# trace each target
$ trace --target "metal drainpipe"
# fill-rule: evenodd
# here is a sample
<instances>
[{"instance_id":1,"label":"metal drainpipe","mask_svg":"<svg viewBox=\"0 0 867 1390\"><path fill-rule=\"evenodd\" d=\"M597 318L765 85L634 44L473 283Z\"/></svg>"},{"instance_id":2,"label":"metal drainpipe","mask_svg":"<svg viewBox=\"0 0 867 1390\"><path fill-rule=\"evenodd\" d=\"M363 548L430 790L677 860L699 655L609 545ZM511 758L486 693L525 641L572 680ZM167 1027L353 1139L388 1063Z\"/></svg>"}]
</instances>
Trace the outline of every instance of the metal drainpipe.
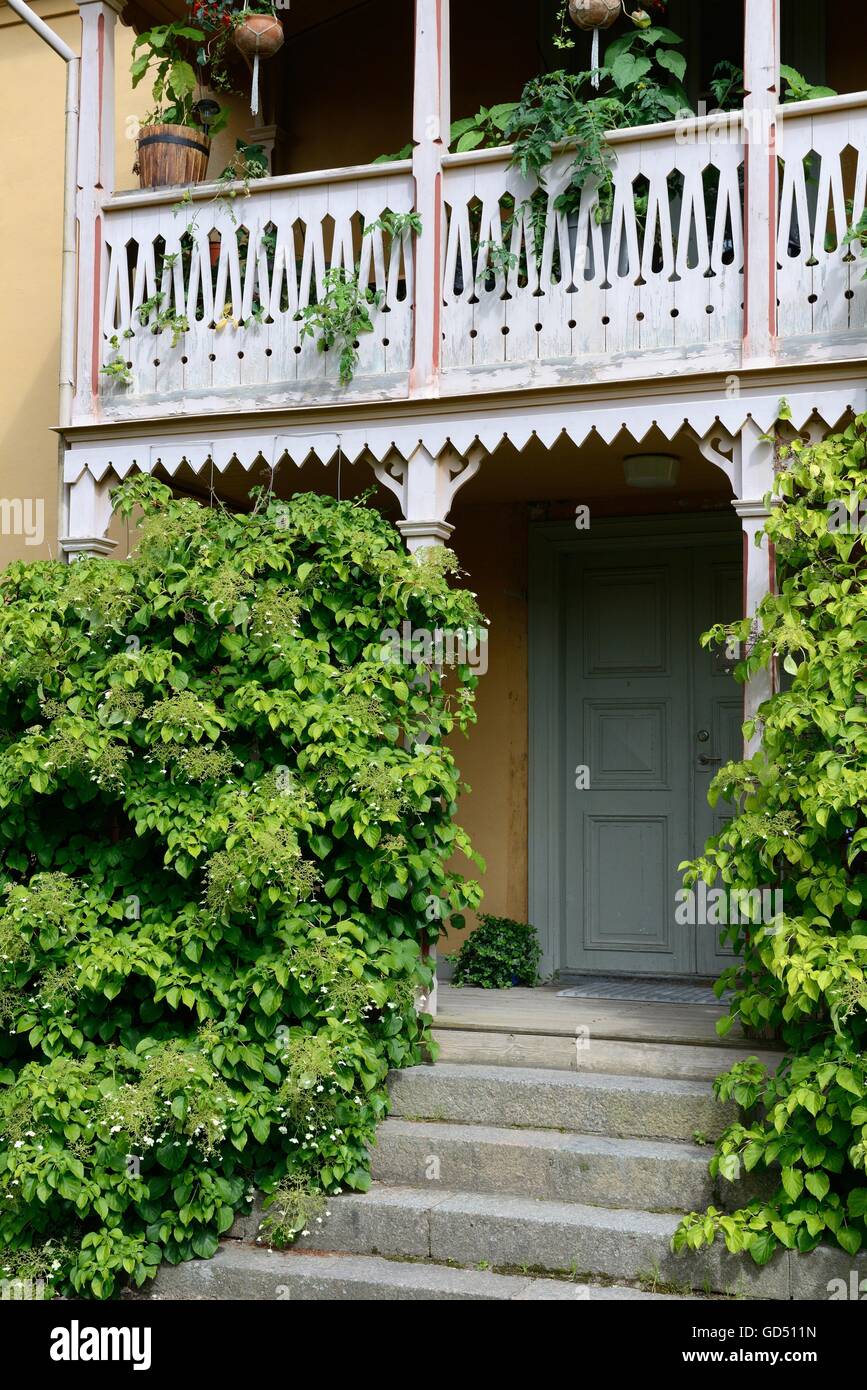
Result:
<instances>
[{"instance_id":1,"label":"metal drainpipe","mask_svg":"<svg viewBox=\"0 0 867 1390\"><path fill-rule=\"evenodd\" d=\"M22 0L6 0L9 6L67 65L65 108L64 198L63 209L60 341L59 366L59 424L62 432L71 422L74 391L74 344L77 279L77 169L79 134L80 57ZM64 441L60 438L59 515L63 516L65 493L62 470Z\"/></svg>"}]
</instances>

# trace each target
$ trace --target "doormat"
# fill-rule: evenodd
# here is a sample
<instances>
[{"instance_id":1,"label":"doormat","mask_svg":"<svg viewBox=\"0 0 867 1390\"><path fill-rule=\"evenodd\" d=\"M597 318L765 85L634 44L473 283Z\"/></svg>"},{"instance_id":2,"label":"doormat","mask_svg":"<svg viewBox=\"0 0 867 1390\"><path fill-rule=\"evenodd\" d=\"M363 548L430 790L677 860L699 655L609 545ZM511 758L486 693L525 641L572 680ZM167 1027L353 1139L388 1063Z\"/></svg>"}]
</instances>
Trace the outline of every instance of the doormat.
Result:
<instances>
[{"instance_id":1,"label":"doormat","mask_svg":"<svg viewBox=\"0 0 867 1390\"><path fill-rule=\"evenodd\" d=\"M723 1004L727 1001L728 993L719 1000L710 987L686 981L675 981L647 978L591 977L578 984L558 992L558 997L589 999L611 999L659 1003L691 1004L696 1005Z\"/></svg>"}]
</instances>

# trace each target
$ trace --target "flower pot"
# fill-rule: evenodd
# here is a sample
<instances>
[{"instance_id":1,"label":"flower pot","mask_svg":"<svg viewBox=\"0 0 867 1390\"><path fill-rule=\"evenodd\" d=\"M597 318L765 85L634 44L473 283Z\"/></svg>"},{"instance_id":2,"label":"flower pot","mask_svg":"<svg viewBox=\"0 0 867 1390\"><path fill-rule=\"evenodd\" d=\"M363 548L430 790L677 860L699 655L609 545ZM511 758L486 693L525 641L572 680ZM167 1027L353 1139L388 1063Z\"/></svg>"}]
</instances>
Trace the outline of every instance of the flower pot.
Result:
<instances>
[{"instance_id":1,"label":"flower pot","mask_svg":"<svg viewBox=\"0 0 867 1390\"><path fill-rule=\"evenodd\" d=\"M234 30L233 37L234 43L246 60L252 64L255 58L266 59L274 56L282 46L285 39L281 21L273 15L263 14L247 14Z\"/></svg>"},{"instance_id":2,"label":"flower pot","mask_svg":"<svg viewBox=\"0 0 867 1390\"><path fill-rule=\"evenodd\" d=\"M141 127L137 142L137 158L135 168L139 174L141 188L151 188L200 183L206 178L211 143L209 137L196 128L173 124L153 124Z\"/></svg>"},{"instance_id":3,"label":"flower pot","mask_svg":"<svg viewBox=\"0 0 867 1390\"><path fill-rule=\"evenodd\" d=\"M253 115L257 115L259 110L259 61L273 57L282 47L284 40L282 24L274 15L262 14L245 14L238 26L234 29L233 42L250 66L252 73L251 101L250 108Z\"/></svg>"},{"instance_id":4,"label":"flower pot","mask_svg":"<svg viewBox=\"0 0 867 1390\"><path fill-rule=\"evenodd\" d=\"M621 11L621 0L569 0L569 14L572 21L578 28L585 30L610 27L616 20Z\"/></svg>"}]
</instances>

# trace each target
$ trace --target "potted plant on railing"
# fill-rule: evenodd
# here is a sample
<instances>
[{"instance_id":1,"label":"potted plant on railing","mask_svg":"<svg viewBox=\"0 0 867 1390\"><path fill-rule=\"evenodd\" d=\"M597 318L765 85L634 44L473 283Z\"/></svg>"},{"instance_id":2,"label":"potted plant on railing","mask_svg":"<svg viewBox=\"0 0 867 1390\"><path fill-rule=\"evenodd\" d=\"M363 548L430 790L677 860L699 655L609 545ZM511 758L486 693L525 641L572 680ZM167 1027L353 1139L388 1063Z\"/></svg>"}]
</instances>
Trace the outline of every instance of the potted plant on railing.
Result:
<instances>
[{"instance_id":1,"label":"potted plant on railing","mask_svg":"<svg viewBox=\"0 0 867 1390\"><path fill-rule=\"evenodd\" d=\"M137 37L133 44L132 83L134 88L151 73L154 108L145 118L138 135L136 168L142 187L160 187L178 184L187 185L202 182L206 177L212 135L226 124L227 116L216 103L209 103L212 118L203 121L195 95L197 86L196 72L190 57L194 47L203 45L206 35L202 29L179 21L168 25L156 26Z\"/></svg>"}]
</instances>

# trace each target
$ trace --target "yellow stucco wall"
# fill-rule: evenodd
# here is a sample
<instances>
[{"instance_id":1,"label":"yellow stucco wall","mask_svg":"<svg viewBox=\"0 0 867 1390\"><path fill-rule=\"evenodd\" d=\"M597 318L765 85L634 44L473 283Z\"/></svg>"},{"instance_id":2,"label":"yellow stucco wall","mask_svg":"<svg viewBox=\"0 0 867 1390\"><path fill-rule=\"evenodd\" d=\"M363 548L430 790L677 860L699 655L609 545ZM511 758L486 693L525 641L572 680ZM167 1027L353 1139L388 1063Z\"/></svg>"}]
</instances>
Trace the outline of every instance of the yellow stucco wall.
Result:
<instances>
[{"instance_id":1,"label":"yellow stucco wall","mask_svg":"<svg viewBox=\"0 0 867 1390\"><path fill-rule=\"evenodd\" d=\"M483 876L460 855L451 866L468 877L479 877L485 893L481 911L524 921L527 915L527 776L528 758L527 663L527 571L528 515L526 504L467 506L454 513L456 528L452 543L464 571L463 582L478 595L479 607L490 621L487 672L480 677L476 701L478 721L467 737L457 735L451 742L463 778L472 790L461 799L458 819L487 865ZM440 945L444 955L458 950L467 933L450 931Z\"/></svg>"},{"instance_id":2,"label":"yellow stucco wall","mask_svg":"<svg viewBox=\"0 0 867 1390\"><path fill-rule=\"evenodd\" d=\"M63 190L65 63L4 4L0 2L0 108L4 112L3 196L0 200L0 303L3 312L0 339L0 500L22 502L22 528L12 513L0 506L0 566L20 558L33 560L57 553L58 439L51 429L57 419L62 212ZM135 121L145 113L150 95L146 81L133 93L128 73L133 30L119 23L116 46L117 189L135 187ZM80 23L77 6L58 0L30 0L31 6L76 52L80 52ZM240 101L233 103L232 126L215 141L210 170L217 173L226 163L236 135L244 132L251 119ZM10 527L24 530L26 534L9 534Z\"/></svg>"},{"instance_id":3,"label":"yellow stucco wall","mask_svg":"<svg viewBox=\"0 0 867 1390\"><path fill-rule=\"evenodd\" d=\"M0 8L0 89L4 120L4 195L0 202L0 303L4 306L0 341L0 498L41 501L44 513L44 537L41 544L26 545L24 537L0 533L0 565L16 558L46 558L57 534L57 442L50 429L57 415L61 227L63 174L65 68L63 61L5 7ZM79 24L76 7L35 1L37 11L77 52Z\"/></svg>"}]
</instances>

